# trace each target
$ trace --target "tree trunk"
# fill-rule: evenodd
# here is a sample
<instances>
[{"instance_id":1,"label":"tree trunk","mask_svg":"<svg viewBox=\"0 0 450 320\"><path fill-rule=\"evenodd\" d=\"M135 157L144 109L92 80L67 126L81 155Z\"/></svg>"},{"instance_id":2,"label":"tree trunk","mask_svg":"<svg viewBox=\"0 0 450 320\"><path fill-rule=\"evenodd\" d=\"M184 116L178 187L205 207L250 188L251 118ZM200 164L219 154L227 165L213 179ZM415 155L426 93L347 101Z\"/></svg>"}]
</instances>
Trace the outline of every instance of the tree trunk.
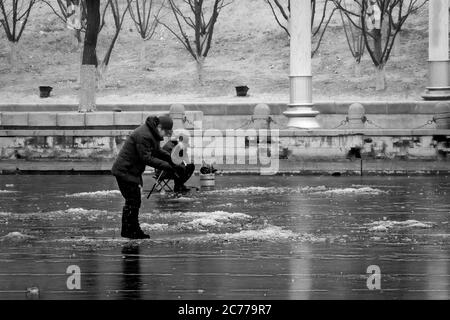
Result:
<instances>
[{"instance_id":1,"label":"tree trunk","mask_svg":"<svg viewBox=\"0 0 450 320\"><path fill-rule=\"evenodd\" d=\"M376 90L378 91L382 91L386 89L386 80L384 64L380 66L376 67Z\"/></svg>"},{"instance_id":2,"label":"tree trunk","mask_svg":"<svg viewBox=\"0 0 450 320\"><path fill-rule=\"evenodd\" d=\"M381 30L379 29L375 29L373 30L374 40L374 54L378 64L381 64L382 60L382 41Z\"/></svg>"},{"instance_id":3,"label":"tree trunk","mask_svg":"<svg viewBox=\"0 0 450 320\"><path fill-rule=\"evenodd\" d=\"M83 47L82 42L78 50L79 60L79 65L78 72L79 70L77 77L77 83L81 88L80 83L81 85L81 69L83 58Z\"/></svg>"},{"instance_id":4,"label":"tree trunk","mask_svg":"<svg viewBox=\"0 0 450 320\"><path fill-rule=\"evenodd\" d=\"M17 71L19 67L20 61L20 51L19 44L20 43L16 42L9 41L10 49L8 60L9 63L13 71Z\"/></svg>"},{"instance_id":5,"label":"tree trunk","mask_svg":"<svg viewBox=\"0 0 450 320\"><path fill-rule=\"evenodd\" d=\"M354 77L358 78L361 77L361 64L357 61L354 62L353 72L354 70L353 74L354 72Z\"/></svg>"},{"instance_id":6,"label":"tree trunk","mask_svg":"<svg viewBox=\"0 0 450 320\"><path fill-rule=\"evenodd\" d=\"M108 69L108 65L104 63L101 63L99 67L97 69L97 88L100 90L102 90L106 88L107 75Z\"/></svg>"},{"instance_id":7,"label":"tree trunk","mask_svg":"<svg viewBox=\"0 0 450 320\"><path fill-rule=\"evenodd\" d=\"M96 110L96 93L97 73L97 69L94 65L90 65L82 64L80 70L80 83L79 112L91 112Z\"/></svg>"},{"instance_id":8,"label":"tree trunk","mask_svg":"<svg viewBox=\"0 0 450 320\"><path fill-rule=\"evenodd\" d=\"M145 70L146 66L147 44L147 42L146 41L142 39L140 51L139 60L139 65L141 69Z\"/></svg>"},{"instance_id":9,"label":"tree trunk","mask_svg":"<svg viewBox=\"0 0 450 320\"><path fill-rule=\"evenodd\" d=\"M395 52L393 52L395 56L400 56L402 55L401 40L401 32L399 32L396 37L395 42L394 40L393 51Z\"/></svg>"},{"instance_id":10,"label":"tree trunk","mask_svg":"<svg viewBox=\"0 0 450 320\"><path fill-rule=\"evenodd\" d=\"M72 30L73 36L74 36L73 40L73 45L76 51L79 51L83 44L82 41L81 34L81 30L79 30L75 29L77 30Z\"/></svg>"},{"instance_id":11,"label":"tree trunk","mask_svg":"<svg viewBox=\"0 0 450 320\"><path fill-rule=\"evenodd\" d=\"M87 15L87 25L84 43L81 71L80 74L80 87L79 108L79 112L84 112L95 111L96 105L95 99L97 74L96 69L98 64L97 59L96 50L98 33L100 22L100 0L92 0L86 1Z\"/></svg>"},{"instance_id":12,"label":"tree trunk","mask_svg":"<svg viewBox=\"0 0 450 320\"><path fill-rule=\"evenodd\" d=\"M204 81L204 64L205 58L203 57L201 57L196 60L197 74L198 78L198 82L200 86L203 86L204 84L203 79Z\"/></svg>"}]
</instances>

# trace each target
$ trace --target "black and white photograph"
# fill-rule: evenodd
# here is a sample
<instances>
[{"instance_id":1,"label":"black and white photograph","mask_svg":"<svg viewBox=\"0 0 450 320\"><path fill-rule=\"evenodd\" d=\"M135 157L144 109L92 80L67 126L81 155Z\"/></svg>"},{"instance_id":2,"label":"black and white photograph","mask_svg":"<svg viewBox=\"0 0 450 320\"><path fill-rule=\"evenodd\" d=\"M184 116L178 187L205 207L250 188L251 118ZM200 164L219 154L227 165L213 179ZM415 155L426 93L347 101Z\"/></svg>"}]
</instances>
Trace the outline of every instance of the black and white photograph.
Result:
<instances>
[{"instance_id":1,"label":"black and white photograph","mask_svg":"<svg viewBox=\"0 0 450 320\"><path fill-rule=\"evenodd\" d=\"M316 300L450 300L450 117L449 0L0 0L0 300L130 301L145 300L162 309L157 302L169 301L162 314L188 319L247 318L271 319L284 310L276 301L289 303Z\"/></svg>"}]
</instances>

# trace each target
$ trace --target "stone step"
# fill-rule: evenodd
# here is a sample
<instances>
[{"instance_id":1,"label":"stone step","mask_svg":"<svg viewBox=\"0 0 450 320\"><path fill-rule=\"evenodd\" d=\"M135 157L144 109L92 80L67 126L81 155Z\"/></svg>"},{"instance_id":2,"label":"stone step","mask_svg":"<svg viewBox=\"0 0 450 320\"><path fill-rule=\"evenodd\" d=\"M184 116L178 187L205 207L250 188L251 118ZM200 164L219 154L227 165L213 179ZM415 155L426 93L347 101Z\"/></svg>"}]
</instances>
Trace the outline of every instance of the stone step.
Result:
<instances>
[{"instance_id":1,"label":"stone step","mask_svg":"<svg viewBox=\"0 0 450 320\"><path fill-rule=\"evenodd\" d=\"M16 128L20 127L35 128L44 127L69 128L82 128L87 127L91 128L106 127L135 127L145 122L148 116L154 116L169 115L168 111L160 111L145 111L123 112L113 112L109 111L82 113L71 111L66 112L56 111L48 111L36 112L32 111L22 112L0 112L0 128ZM189 123L196 121L202 121L202 116L201 112L185 112Z\"/></svg>"},{"instance_id":2,"label":"stone step","mask_svg":"<svg viewBox=\"0 0 450 320\"><path fill-rule=\"evenodd\" d=\"M366 101L361 103L365 106L366 114L432 114L436 102L430 101L398 101L394 102L386 101ZM205 116L224 115L252 115L255 107L257 103L253 102L244 103L242 102L203 102L195 103L189 102L184 104L187 111L202 111ZM50 103L42 104L0 104L0 112L52 112L69 111L75 112L79 109L77 104L69 104L65 103L55 104ZM123 111L138 112L151 112L163 110L168 111L172 103L160 103L138 104L134 103L124 104L116 103L118 104L97 104L97 112L113 111L118 108ZM359 101L318 101L314 103L314 108L322 114L347 114L349 105ZM287 102L269 102L268 104L271 110L271 115L281 115L287 108Z\"/></svg>"}]
</instances>

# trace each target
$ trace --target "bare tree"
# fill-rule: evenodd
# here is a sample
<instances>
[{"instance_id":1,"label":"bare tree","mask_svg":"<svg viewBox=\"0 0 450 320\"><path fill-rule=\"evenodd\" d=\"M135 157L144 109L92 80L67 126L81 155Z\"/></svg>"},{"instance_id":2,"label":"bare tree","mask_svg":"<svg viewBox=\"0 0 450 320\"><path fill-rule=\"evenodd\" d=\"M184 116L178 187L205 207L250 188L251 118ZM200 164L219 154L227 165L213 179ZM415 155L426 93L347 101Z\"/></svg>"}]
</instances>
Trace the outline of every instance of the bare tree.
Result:
<instances>
[{"instance_id":1,"label":"bare tree","mask_svg":"<svg viewBox=\"0 0 450 320\"><path fill-rule=\"evenodd\" d=\"M140 54L140 65L144 67L145 63L146 49L146 41L150 40L154 35L157 27L159 23L158 20L165 3L165 0L161 0L161 2L157 9L155 7L156 5L154 0L135 0L134 3L136 5L130 7L130 15L142 40L142 46Z\"/></svg>"},{"instance_id":2,"label":"bare tree","mask_svg":"<svg viewBox=\"0 0 450 320\"><path fill-rule=\"evenodd\" d=\"M97 73L96 71L98 63L97 54L96 52L98 36L100 25L100 0L90 0L86 2L87 16L87 20L86 29L80 74L80 93L79 112L86 112L95 111L96 107L95 101L96 89L96 77Z\"/></svg>"},{"instance_id":3,"label":"bare tree","mask_svg":"<svg viewBox=\"0 0 450 320\"><path fill-rule=\"evenodd\" d=\"M337 7L347 18L350 23L362 32L366 48L376 69L377 81L376 90L383 90L386 88L385 71L385 67L390 57L392 49L395 43L395 40L402 27L410 15L416 12L426 4L427 0L354 0L354 10L343 5L343 0L334 0Z\"/></svg>"},{"instance_id":4,"label":"bare tree","mask_svg":"<svg viewBox=\"0 0 450 320\"><path fill-rule=\"evenodd\" d=\"M330 22L336 10L336 6L331 6L333 0L324 0L322 9L318 10L318 0L311 0L311 5L312 13L311 18L312 38L316 43L312 50L311 56L314 56L320 47L322 40ZM265 0L270 7L273 15L278 25L290 36L288 24L290 15L290 0Z\"/></svg>"},{"instance_id":5,"label":"bare tree","mask_svg":"<svg viewBox=\"0 0 450 320\"><path fill-rule=\"evenodd\" d=\"M349 19L345 16L341 10L339 11L340 15L342 24L349 49L355 61L355 75L358 76L360 75L360 64L365 48L365 44L363 35L360 28L361 24L361 18L357 22L359 28L355 27ZM361 0L354 1L352 0L342 1L341 5L348 9L348 7L354 6L354 2L360 2Z\"/></svg>"},{"instance_id":6,"label":"bare tree","mask_svg":"<svg viewBox=\"0 0 450 320\"><path fill-rule=\"evenodd\" d=\"M86 5L85 0L41 0L50 7L55 15L65 24L69 26L69 21L71 16L76 13L70 9L74 6L80 9L80 25L74 28L74 35L76 39L79 47L82 43L82 37L81 33L86 30L87 16ZM56 5L54 2L56 1Z\"/></svg>"},{"instance_id":7,"label":"bare tree","mask_svg":"<svg viewBox=\"0 0 450 320\"><path fill-rule=\"evenodd\" d=\"M215 0L207 1L209 6L206 5L204 0L181 0L183 1L168 0L170 8L176 20L177 27L174 28L159 20L158 21L173 34L195 60L197 65L197 70L199 83L203 85L203 70L204 62L210 50L213 36L214 28L220 13L223 8L233 2L232 1L226 2L223 0ZM204 17L210 15L208 20ZM174 30L178 27L178 31ZM181 4L185 5L182 8Z\"/></svg>"},{"instance_id":8,"label":"bare tree","mask_svg":"<svg viewBox=\"0 0 450 320\"><path fill-rule=\"evenodd\" d=\"M104 56L99 65L97 69L100 83L104 80L111 57L112 52L116 43L122 27L126 13L127 13L133 0L126 0L124 7L119 5L119 0L109 0L105 7L103 13L99 29L99 33L105 23L105 13L107 8L109 7L111 12L113 21L114 29L113 37L112 37Z\"/></svg>"},{"instance_id":9,"label":"bare tree","mask_svg":"<svg viewBox=\"0 0 450 320\"><path fill-rule=\"evenodd\" d=\"M37 0L0 0L0 21L10 45L10 50L9 61L14 70L17 68L19 51L17 47L26 26L33 6L36 4Z\"/></svg>"}]
</instances>

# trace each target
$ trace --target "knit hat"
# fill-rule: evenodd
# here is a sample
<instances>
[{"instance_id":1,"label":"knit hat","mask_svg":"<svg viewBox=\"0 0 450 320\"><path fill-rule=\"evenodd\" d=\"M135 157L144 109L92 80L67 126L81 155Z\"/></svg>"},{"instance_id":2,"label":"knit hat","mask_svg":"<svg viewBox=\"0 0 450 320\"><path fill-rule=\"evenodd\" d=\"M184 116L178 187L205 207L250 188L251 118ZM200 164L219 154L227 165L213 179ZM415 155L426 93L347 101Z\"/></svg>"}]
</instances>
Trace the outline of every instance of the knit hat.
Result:
<instances>
[{"instance_id":1,"label":"knit hat","mask_svg":"<svg viewBox=\"0 0 450 320\"><path fill-rule=\"evenodd\" d=\"M162 129L165 130L172 130L173 126L173 121L170 117L166 116L160 116L159 119L159 124L160 124Z\"/></svg>"}]
</instances>

